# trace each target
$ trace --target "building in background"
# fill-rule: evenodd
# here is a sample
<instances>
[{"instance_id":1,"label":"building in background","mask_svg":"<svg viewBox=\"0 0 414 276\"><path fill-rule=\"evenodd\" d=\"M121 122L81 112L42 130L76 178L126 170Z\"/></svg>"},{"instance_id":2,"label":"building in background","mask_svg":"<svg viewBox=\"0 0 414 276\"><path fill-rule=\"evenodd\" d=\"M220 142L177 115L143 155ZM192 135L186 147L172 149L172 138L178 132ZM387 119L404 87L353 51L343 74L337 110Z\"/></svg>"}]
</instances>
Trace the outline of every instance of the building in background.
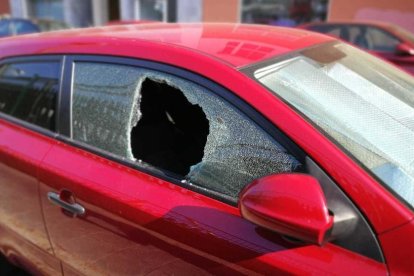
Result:
<instances>
[{"instance_id":1,"label":"building in background","mask_svg":"<svg viewBox=\"0 0 414 276\"><path fill-rule=\"evenodd\" d=\"M96 26L105 25L108 21L129 20L149 20L169 22L198 22L202 21L201 10L202 0L9 0L11 17L26 18L40 18L66 22L69 26L78 27Z\"/></svg>"},{"instance_id":2,"label":"building in background","mask_svg":"<svg viewBox=\"0 0 414 276\"><path fill-rule=\"evenodd\" d=\"M237 22L289 26L294 26L305 22L331 20L375 20L395 23L414 32L414 0L398 0L394 1L384 0L6 0L2 0L0 6L0 14L8 9L13 17L28 18L42 18L63 21L74 27L97 26L104 25L111 21L150 20L168 22Z\"/></svg>"},{"instance_id":3,"label":"building in background","mask_svg":"<svg viewBox=\"0 0 414 276\"><path fill-rule=\"evenodd\" d=\"M240 2L241 6L241 21L245 23L254 23L284 26L295 26L304 22L317 21L321 21L325 20L328 0L243 0Z\"/></svg>"},{"instance_id":4,"label":"building in background","mask_svg":"<svg viewBox=\"0 0 414 276\"><path fill-rule=\"evenodd\" d=\"M10 9L9 2L7 1L1 1L0 4L0 17L4 15L6 15L10 14Z\"/></svg>"},{"instance_id":5,"label":"building in background","mask_svg":"<svg viewBox=\"0 0 414 276\"><path fill-rule=\"evenodd\" d=\"M65 22L71 26L78 27L89 26L93 24L92 20L91 3L89 0L83 1L85 0L9 0L12 17L23 18L30 18L54 20L56 21Z\"/></svg>"},{"instance_id":6,"label":"building in background","mask_svg":"<svg viewBox=\"0 0 414 276\"><path fill-rule=\"evenodd\" d=\"M325 19L326 13L326 4L328 0L201 0L8 0L12 16L20 18L41 18L65 22L74 27L97 26L104 25L110 21L150 20L168 22L239 22L280 25L294 25L317 18L321 20Z\"/></svg>"},{"instance_id":7,"label":"building in background","mask_svg":"<svg viewBox=\"0 0 414 276\"><path fill-rule=\"evenodd\" d=\"M325 20L328 0L228 0L224 1L220 0L204 0L202 5L202 21L207 22L237 22L261 24L289 26L294 26L306 22L318 20Z\"/></svg>"}]
</instances>

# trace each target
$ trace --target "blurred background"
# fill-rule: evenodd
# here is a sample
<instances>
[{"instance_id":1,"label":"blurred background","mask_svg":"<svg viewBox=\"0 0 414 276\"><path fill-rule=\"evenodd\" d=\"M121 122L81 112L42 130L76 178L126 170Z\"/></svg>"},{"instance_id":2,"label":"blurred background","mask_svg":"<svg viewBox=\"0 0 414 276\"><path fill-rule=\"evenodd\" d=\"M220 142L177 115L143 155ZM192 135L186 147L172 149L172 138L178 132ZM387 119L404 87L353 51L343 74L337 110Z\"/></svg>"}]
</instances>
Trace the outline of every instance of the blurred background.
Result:
<instances>
[{"instance_id":1,"label":"blurred background","mask_svg":"<svg viewBox=\"0 0 414 276\"><path fill-rule=\"evenodd\" d=\"M131 22L131 20L144 20L170 22L237 22L287 26L294 26L305 23L317 21L358 20L374 20L397 24L414 33L414 0L277 0L0 0L0 16L24 19L29 19L42 30L50 30L68 27L81 27L106 25L109 21L115 24Z\"/></svg>"}]
</instances>

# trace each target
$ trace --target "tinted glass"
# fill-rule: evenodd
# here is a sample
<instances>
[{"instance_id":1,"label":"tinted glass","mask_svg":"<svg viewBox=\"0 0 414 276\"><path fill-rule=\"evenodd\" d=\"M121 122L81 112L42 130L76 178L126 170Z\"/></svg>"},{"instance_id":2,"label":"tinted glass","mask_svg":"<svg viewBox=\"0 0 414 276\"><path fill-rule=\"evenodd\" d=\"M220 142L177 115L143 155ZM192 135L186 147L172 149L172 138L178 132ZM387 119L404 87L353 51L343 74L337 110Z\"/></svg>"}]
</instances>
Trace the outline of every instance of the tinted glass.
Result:
<instances>
[{"instance_id":1,"label":"tinted glass","mask_svg":"<svg viewBox=\"0 0 414 276\"><path fill-rule=\"evenodd\" d=\"M185 80L159 72L119 65L86 63L78 62L75 66L75 79L73 95L73 138L127 159L143 166L152 166L173 173L179 178L197 186L220 193L235 199L243 187L254 179L270 174L294 171L300 167L299 162L265 132L226 101L200 86Z\"/></svg>"},{"instance_id":2,"label":"tinted glass","mask_svg":"<svg viewBox=\"0 0 414 276\"><path fill-rule=\"evenodd\" d=\"M5 64L0 67L0 111L4 113L45 128L51 130L55 130L55 120L56 102L59 86L60 66L59 62L34 62L30 63L15 63Z\"/></svg>"}]
</instances>

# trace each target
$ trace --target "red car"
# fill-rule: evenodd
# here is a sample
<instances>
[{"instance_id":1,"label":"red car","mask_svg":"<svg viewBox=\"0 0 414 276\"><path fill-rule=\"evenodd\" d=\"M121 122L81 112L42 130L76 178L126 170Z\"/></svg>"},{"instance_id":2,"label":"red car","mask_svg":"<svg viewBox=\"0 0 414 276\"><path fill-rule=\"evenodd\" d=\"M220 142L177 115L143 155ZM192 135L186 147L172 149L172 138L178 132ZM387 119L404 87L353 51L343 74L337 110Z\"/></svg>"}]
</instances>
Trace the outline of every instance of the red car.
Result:
<instances>
[{"instance_id":1,"label":"red car","mask_svg":"<svg viewBox=\"0 0 414 276\"><path fill-rule=\"evenodd\" d=\"M323 22L316 22L299 26L299 28L307 29L313 31L328 34L342 39L383 58L399 66L414 75L414 34L398 26L389 23L371 22L331 22L327 23Z\"/></svg>"},{"instance_id":2,"label":"red car","mask_svg":"<svg viewBox=\"0 0 414 276\"><path fill-rule=\"evenodd\" d=\"M34 274L57 275L223 274L270 274L408 275L414 273L414 118L413 77L380 60L334 38L302 30L250 25L218 24L140 24L126 28L120 26L29 35L3 39L0 48L0 251L11 262Z\"/></svg>"}]
</instances>

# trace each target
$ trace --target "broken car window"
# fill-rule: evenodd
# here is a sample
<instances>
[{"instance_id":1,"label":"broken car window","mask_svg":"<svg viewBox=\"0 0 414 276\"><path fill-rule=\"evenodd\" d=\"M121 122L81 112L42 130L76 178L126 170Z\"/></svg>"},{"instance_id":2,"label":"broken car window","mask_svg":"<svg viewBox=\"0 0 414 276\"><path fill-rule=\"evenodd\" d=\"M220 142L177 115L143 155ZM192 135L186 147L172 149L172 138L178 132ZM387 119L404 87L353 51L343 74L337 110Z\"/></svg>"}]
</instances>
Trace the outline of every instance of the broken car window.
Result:
<instances>
[{"instance_id":1,"label":"broken car window","mask_svg":"<svg viewBox=\"0 0 414 276\"><path fill-rule=\"evenodd\" d=\"M203 110L199 105L190 103L181 90L172 86L164 82L156 81L147 78L142 82L141 91L140 111L142 115L136 126L132 129L131 136L131 146L134 157L152 165L182 175L187 175L191 166L200 162L203 156L207 138L209 131L209 123Z\"/></svg>"},{"instance_id":2,"label":"broken car window","mask_svg":"<svg viewBox=\"0 0 414 276\"><path fill-rule=\"evenodd\" d=\"M73 115L73 138L82 141L138 163L144 163L174 173L191 184L235 198L246 184L257 178L270 174L295 171L299 166L299 162L265 132L226 101L205 88L177 77L154 71L125 66L102 64L78 63L75 67L75 77Z\"/></svg>"},{"instance_id":3,"label":"broken car window","mask_svg":"<svg viewBox=\"0 0 414 276\"><path fill-rule=\"evenodd\" d=\"M274 173L291 172L299 167L298 161L255 124L224 100L198 85L169 75L148 72L146 78L142 83L141 92L141 111L143 115L137 125L137 129L145 119L147 111L154 118L148 118L151 122L143 132L146 139L133 139L132 150L140 148L146 149L155 147L159 149L151 160L142 160L151 164L183 175L187 181L193 184L236 198L245 185L257 178ZM158 114L163 118L164 126L160 126ZM168 124L174 125L175 131L169 129ZM137 151L136 159L141 159Z\"/></svg>"},{"instance_id":4,"label":"broken car window","mask_svg":"<svg viewBox=\"0 0 414 276\"><path fill-rule=\"evenodd\" d=\"M134 159L130 147L130 138L131 126L136 124L140 116L138 105L139 101L139 89L142 72L134 67L101 63L93 63L79 62L75 64L75 69L72 110L72 133L73 139L89 144L119 156L129 159Z\"/></svg>"}]
</instances>

